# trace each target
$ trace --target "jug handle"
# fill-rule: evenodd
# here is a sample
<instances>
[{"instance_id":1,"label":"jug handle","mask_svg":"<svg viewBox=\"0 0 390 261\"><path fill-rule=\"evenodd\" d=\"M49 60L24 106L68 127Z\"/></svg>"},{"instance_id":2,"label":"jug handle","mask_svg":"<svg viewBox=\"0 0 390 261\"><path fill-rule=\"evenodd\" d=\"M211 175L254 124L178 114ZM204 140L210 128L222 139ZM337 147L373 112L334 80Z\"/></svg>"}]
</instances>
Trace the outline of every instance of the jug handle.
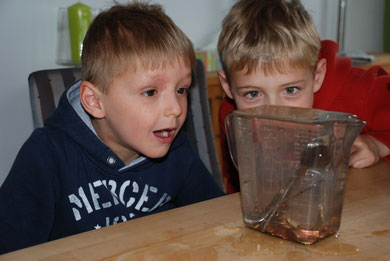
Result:
<instances>
[{"instance_id":1,"label":"jug handle","mask_svg":"<svg viewBox=\"0 0 390 261\"><path fill-rule=\"evenodd\" d=\"M232 124L233 118L232 112L230 112L226 115L225 120L225 125L226 137L228 144L229 153L233 163L236 169L238 170L237 158L236 151L236 145L234 137L234 132L232 127L233 123Z\"/></svg>"}]
</instances>

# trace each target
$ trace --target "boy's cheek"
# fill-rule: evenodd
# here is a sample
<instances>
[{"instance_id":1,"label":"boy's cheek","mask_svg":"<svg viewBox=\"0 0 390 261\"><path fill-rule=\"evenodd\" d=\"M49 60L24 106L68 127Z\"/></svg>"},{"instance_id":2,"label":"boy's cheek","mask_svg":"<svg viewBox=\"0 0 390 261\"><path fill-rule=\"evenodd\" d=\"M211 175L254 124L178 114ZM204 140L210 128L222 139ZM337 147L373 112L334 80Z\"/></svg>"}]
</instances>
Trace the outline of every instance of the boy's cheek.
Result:
<instances>
[{"instance_id":1,"label":"boy's cheek","mask_svg":"<svg viewBox=\"0 0 390 261\"><path fill-rule=\"evenodd\" d=\"M234 101L235 100L237 110L238 109L246 109L258 106L259 105L261 104L257 103L248 103L246 102L242 99L236 99L235 97Z\"/></svg>"}]
</instances>

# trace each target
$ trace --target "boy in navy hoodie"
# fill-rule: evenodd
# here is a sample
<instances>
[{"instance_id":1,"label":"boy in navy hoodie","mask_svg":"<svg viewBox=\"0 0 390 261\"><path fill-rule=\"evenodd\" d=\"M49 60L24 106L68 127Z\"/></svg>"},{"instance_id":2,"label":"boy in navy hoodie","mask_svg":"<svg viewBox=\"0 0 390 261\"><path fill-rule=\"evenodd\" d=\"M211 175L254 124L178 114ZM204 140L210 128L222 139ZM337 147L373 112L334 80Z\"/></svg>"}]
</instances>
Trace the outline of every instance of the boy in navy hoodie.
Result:
<instances>
[{"instance_id":1,"label":"boy in navy hoodie","mask_svg":"<svg viewBox=\"0 0 390 261\"><path fill-rule=\"evenodd\" d=\"M82 232L107 226L223 195L204 165L194 152L181 129L185 120L187 111L187 95L191 82L191 70L196 62L192 43L159 6L136 3L124 6L118 5L98 15L90 26L84 41L82 57L82 80L76 83L65 91L54 114L46 121L44 128L36 129L22 147L8 176L0 190L0 254Z\"/></svg>"}]
</instances>

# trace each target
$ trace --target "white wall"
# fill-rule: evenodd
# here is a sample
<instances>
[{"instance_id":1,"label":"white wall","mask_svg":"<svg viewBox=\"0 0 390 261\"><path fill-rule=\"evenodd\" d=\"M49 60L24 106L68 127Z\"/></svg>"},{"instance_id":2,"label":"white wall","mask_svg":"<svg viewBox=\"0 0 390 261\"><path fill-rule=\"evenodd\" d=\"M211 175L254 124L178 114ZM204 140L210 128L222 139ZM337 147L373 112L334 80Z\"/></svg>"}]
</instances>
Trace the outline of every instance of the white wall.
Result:
<instances>
[{"instance_id":1,"label":"white wall","mask_svg":"<svg viewBox=\"0 0 390 261\"><path fill-rule=\"evenodd\" d=\"M316 25L318 31L322 39L330 39L336 41L337 39L337 32L338 10L338 0L300 0L311 15Z\"/></svg>"},{"instance_id":2,"label":"white wall","mask_svg":"<svg viewBox=\"0 0 390 261\"><path fill-rule=\"evenodd\" d=\"M77 2L66 0L0 0L0 88L3 92L0 96L0 185L5 179L17 153L23 143L33 131L27 79L30 72L42 69L62 67L56 63L57 29L57 11L59 7L66 7ZM215 40L223 17L228 11L234 0L157 0L153 1L162 4L166 11L179 26L184 30L197 48ZM383 20L383 0L350 0L349 3L352 22L347 21L347 32L346 47L354 48L380 52L382 48L381 36ZM337 0L303 0L304 5L308 8L313 16L322 38L336 39L337 5ZM84 0L81 2L96 8L106 8L112 5L112 0ZM359 26L353 27L359 22ZM118 2L129 2L122 0Z\"/></svg>"},{"instance_id":3,"label":"white wall","mask_svg":"<svg viewBox=\"0 0 390 261\"><path fill-rule=\"evenodd\" d=\"M383 52L383 34L384 12L384 0L346 0L347 8L345 26L344 51L352 51L361 50L367 52ZM301 0L314 19L318 31L322 39L331 39L335 41L337 40L338 19L338 0Z\"/></svg>"},{"instance_id":4,"label":"white wall","mask_svg":"<svg viewBox=\"0 0 390 261\"><path fill-rule=\"evenodd\" d=\"M384 0L349 0L347 7L347 18L345 32L346 32L345 47L346 51L353 50L363 50L367 52L383 52L383 35L384 13Z\"/></svg>"}]
</instances>

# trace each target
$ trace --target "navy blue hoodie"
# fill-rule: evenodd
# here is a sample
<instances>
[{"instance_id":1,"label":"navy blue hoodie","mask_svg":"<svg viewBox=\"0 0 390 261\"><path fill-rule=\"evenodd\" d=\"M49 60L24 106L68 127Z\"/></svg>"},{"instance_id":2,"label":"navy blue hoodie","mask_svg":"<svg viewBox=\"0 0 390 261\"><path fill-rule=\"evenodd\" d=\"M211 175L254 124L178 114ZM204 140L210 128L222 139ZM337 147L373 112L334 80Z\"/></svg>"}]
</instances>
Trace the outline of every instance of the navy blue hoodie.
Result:
<instances>
[{"instance_id":1,"label":"navy blue hoodie","mask_svg":"<svg viewBox=\"0 0 390 261\"><path fill-rule=\"evenodd\" d=\"M108 226L121 222L224 195L204 165L192 149L183 131L178 134L166 156L158 159L152 159L141 157L126 166L116 154L97 137L88 116L82 108L79 99L79 82L63 93L55 112L45 123L44 127L35 130L22 147L18 154L10 172L0 190L0 254L82 232Z\"/></svg>"}]
</instances>

